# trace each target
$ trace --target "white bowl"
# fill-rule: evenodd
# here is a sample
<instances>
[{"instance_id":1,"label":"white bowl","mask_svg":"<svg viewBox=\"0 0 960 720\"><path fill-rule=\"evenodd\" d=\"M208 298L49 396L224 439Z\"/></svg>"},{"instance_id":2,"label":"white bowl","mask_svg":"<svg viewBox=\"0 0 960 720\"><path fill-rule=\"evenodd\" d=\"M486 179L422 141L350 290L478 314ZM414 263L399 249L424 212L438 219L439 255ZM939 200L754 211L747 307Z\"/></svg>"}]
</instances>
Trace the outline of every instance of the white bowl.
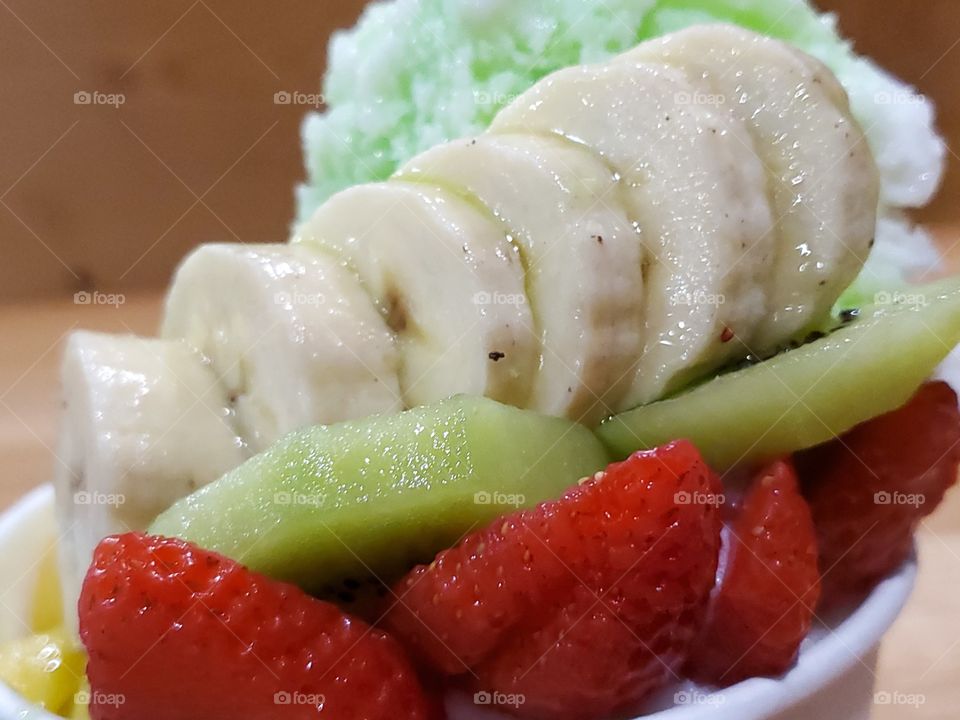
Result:
<instances>
[{"instance_id":1,"label":"white bowl","mask_svg":"<svg viewBox=\"0 0 960 720\"><path fill-rule=\"evenodd\" d=\"M817 631L806 641L796 666L780 679L754 678L718 692L689 685L671 689L664 697L667 704L680 703L645 717L651 720L866 720L872 706L875 668L880 641L905 604L915 581L916 563L912 559L894 575L882 582L858 608L831 629ZM29 632L24 619L28 617L36 584L38 565L44 551L55 543L58 533L54 519L52 486L44 486L33 491L0 516L0 616L0 642ZM55 716L35 707L0 683L0 720L55 720ZM457 720L496 716L462 698L450 704Z\"/></svg>"}]
</instances>

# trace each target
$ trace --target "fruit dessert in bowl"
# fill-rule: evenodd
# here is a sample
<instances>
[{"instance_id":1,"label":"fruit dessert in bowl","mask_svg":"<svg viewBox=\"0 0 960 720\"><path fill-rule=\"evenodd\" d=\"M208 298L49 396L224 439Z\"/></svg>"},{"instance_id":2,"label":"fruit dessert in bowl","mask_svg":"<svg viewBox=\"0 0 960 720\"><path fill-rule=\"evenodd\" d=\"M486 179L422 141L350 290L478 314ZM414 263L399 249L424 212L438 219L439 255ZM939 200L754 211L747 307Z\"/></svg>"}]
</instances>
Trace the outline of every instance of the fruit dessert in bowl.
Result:
<instances>
[{"instance_id":1,"label":"fruit dessert in bowl","mask_svg":"<svg viewBox=\"0 0 960 720\"><path fill-rule=\"evenodd\" d=\"M902 92L897 82L848 50L827 22L802 2L781 3L796 35L785 38L771 18L721 2L667 4L632 14L631 36L554 45L574 27L562 3L550 19L496 2L449 5L423 1L374 5L355 30L334 42L328 113L307 122L308 162L323 178L301 193L304 216L285 245L202 245L184 260L170 287L159 337L148 339L78 332L66 344L62 376L65 405L54 490L32 496L6 518L0 545L45 547L57 537L59 591L46 570L36 593L31 552L9 561L22 613L62 598L62 608L26 631L10 622L0 664L10 706L96 719L481 717L499 714L530 718L706 717L855 717L864 713L877 645L904 602L913 579L912 533L956 481L960 452L960 412L955 391L934 373L960 339L960 280L905 287L904 248L919 262L927 241L900 214L933 192L943 153L924 104L897 118L864 115L863 88ZM469 71L472 82L513 90L489 116L464 112L450 78ZM542 61L533 78L501 45L522 36ZM888 134L902 125L923 140L924 153L904 157ZM326 142L339 131L354 149L350 173ZM423 41L442 22L460 52ZM355 92L343 96L344 57L354 59ZM437 62L453 52L449 77L422 63L427 50ZM377 122L391 118L393 144L380 142ZM440 108L426 100L439 88L450 97Z\"/></svg>"},{"instance_id":2,"label":"fruit dessert in bowl","mask_svg":"<svg viewBox=\"0 0 960 720\"><path fill-rule=\"evenodd\" d=\"M854 611L826 630L814 626L793 668L777 678L754 678L723 689L684 681L661 690L649 704L652 718L789 718L822 717L865 718L873 699L873 672L877 643L898 613L912 586L916 566L912 561L879 584ZM5 643L3 675L24 694L20 695L0 684L0 708L5 716L52 720L59 716L39 708L34 702L42 700L68 717L85 718L83 705L92 699L107 706L122 706L121 695L105 693L95 695L80 683L84 673L82 653L63 653L65 636L54 628L60 621L56 603L44 612L29 611L39 597L52 598L57 592L48 582L55 574L54 567L38 567L32 559L56 542L57 530L53 512L51 488L45 486L23 499L0 523L0 547L18 551L5 553L4 577L16 578L5 596L0 619L0 632ZM450 697L450 717L489 719L510 708L508 694L460 691ZM14 639L24 635L23 616L38 633L32 643ZM290 692L290 700L306 701L308 693L297 696ZM11 653L13 647L21 648L19 654ZM282 706L274 716L283 717ZM598 662L592 655L585 661ZM180 709L180 716L191 716Z\"/></svg>"}]
</instances>

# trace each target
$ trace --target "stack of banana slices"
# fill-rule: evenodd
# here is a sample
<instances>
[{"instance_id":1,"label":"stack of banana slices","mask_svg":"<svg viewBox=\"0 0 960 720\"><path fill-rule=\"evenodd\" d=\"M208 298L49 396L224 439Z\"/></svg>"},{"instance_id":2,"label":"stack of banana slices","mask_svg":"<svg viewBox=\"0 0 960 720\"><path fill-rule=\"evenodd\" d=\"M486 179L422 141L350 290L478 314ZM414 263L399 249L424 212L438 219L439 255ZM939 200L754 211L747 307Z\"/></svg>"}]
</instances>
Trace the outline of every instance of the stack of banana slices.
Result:
<instances>
[{"instance_id":1,"label":"stack of banana slices","mask_svg":"<svg viewBox=\"0 0 960 720\"><path fill-rule=\"evenodd\" d=\"M142 527L177 498L213 480L292 429L400 410L464 392L595 424L609 414L654 400L738 358L767 355L815 328L860 269L872 243L878 200L878 172L842 89L826 67L786 45L730 26L701 26L642 45L606 64L568 68L545 78L501 111L485 134L440 145L412 159L388 182L353 187L331 198L285 245L202 245L184 261L171 285L160 340L78 333L68 342L63 374L66 408L61 451L64 470L57 479L68 599L76 591L96 540L109 533Z\"/></svg>"}]
</instances>

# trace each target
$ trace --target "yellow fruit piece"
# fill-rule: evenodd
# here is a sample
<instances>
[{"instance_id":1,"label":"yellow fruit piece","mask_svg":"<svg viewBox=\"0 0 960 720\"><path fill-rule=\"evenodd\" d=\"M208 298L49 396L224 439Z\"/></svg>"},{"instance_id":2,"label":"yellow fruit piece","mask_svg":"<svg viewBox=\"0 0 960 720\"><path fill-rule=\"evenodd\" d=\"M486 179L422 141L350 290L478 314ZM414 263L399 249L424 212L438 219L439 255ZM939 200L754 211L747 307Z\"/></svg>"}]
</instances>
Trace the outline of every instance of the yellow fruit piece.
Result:
<instances>
[{"instance_id":1,"label":"yellow fruit piece","mask_svg":"<svg viewBox=\"0 0 960 720\"><path fill-rule=\"evenodd\" d=\"M63 613L61 589L57 561L57 546L51 546L45 553L40 563L34 594L34 601L31 614L30 623L31 629L36 633L45 633L63 624Z\"/></svg>"},{"instance_id":2,"label":"yellow fruit piece","mask_svg":"<svg viewBox=\"0 0 960 720\"><path fill-rule=\"evenodd\" d=\"M84 677L81 682L79 690L74 696L72 704L68 705L61 714L65 717L71 720L90 720L89 709L90 688L89 681Z\"/></svg>"},{"instance_id":3,"label":"yellow fruit piece","mask_svg":"<svg viewBox=\"0 0 960 720\"><path fill-rule=\"evenodd\" d=\"M15 640L0 646L0 680L28 700L50 711L59 713L71 705L78 690L85 671L85 656L83 650L76 647L62 627L50 632Z\"/></svg>"}]
</instances>

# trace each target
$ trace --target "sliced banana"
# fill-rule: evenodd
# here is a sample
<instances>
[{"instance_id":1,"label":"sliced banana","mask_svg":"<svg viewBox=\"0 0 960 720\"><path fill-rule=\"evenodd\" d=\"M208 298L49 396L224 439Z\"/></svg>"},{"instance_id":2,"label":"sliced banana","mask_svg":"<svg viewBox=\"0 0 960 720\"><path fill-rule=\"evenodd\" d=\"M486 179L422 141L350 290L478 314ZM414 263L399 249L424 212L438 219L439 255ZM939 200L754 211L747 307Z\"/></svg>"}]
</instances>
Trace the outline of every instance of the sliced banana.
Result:
<instances>
[{"instance_id":1,"label":"sliced banana","mask_svg":"<svg viewBox=\"0 0 960 720\"><path fill-rule=\"evenodd\" d=\"M777 219L777 255L768 290L770 297L769 312L753 342L755 352L762 355L821 324L838 296L853 281L868 254L874 235L879 192L879 174L862 131L850 112L847 95L833 74L820 62L782 43L727 24L694 27L641 45L621 57L616 62L665 62L680 68L698 86L700 98L735 116L746 126L768 174L769 192Z\"/></svg>"},{"instance_id":2,"label":"sliced banana","mask_svg":"<svg viewBox=\"0 0 960 720\"><path fill-rule=\"evenodd\" d=\"M571 67L548 76L500 112L491 125L494 132L544 132L560 134L598 152L623 176L632 219L640 224L647 247L649 267L646 276L646 341L625 406L653 400L698 374L744 352L740 339L749 337L767 310L763 287L772 257L771 214L766 199L763 169L743 128L727 113L686 101L697 92L680 71L660 65L620 62L612 65Z\"/></svg>"},{"instance_id":3,"label":"sliced banana","mask_svg":"<svg viewBox=\"0 0 960 720\"><path fill-rule=\"evenodd\" d=\"M541 357L528 406L547 414L565 416L593 425L617 410L632 378L631 368L642 351L643 297L642 246L636 229L626 217L621 187L611 169L592 154L560 138L530 135L484 135L435 147L406 163L397 176L453 186L471 193L499 218L525 254L530 307L540 334Z\"/></svg>"},{"instance_id":4,"label":"sliced banana","mask_svg":"<svg viewBox=\"0 0 960 720\"><path fill-rule=\"evenodd\" d=\"M236 411L238 431L254 452L261 451L286 432L309 425L324 424L402 410L398 381L398 361L394 338L353 274L332 257L301 247L284 245L211 244L202 246L187 257L178 270L168 296L162 334L165 338L183 338L210 360Z\"/></svg>"},{"instance_id":5,"label":"sliced banana","mask_svg":"<svg viewBox=\"0 0 960 720\"><path fill-rule=\"evenodd\" d=\"M524 288L524 269L518 252L495 219L484 209L448 191L424 184L393 181L357 186L331 197L298 231L293 241L338 252L359 277L398 337L401 358L400 385L405 402L409 407L428 403L459 393L484 395L503 402L524 406L540 349Z\"/></svg>"},{"instance_id":6,"label":"sliced banana","mask_svg":"<svg viewBox=\"0 0 960 720\"><path fill-rule=\"evenodd\" d=\"M243 449L231 426L226 395L209 366L185 343L78 331L67 342L62 368L62 388L64 404L55 480L58 519L63 538L59 544L67 617L74 618L81 583L97 543L106 535L145 528L154 517L180 498L215 479L244 461Z\"/></svg>"}]
</instances>

